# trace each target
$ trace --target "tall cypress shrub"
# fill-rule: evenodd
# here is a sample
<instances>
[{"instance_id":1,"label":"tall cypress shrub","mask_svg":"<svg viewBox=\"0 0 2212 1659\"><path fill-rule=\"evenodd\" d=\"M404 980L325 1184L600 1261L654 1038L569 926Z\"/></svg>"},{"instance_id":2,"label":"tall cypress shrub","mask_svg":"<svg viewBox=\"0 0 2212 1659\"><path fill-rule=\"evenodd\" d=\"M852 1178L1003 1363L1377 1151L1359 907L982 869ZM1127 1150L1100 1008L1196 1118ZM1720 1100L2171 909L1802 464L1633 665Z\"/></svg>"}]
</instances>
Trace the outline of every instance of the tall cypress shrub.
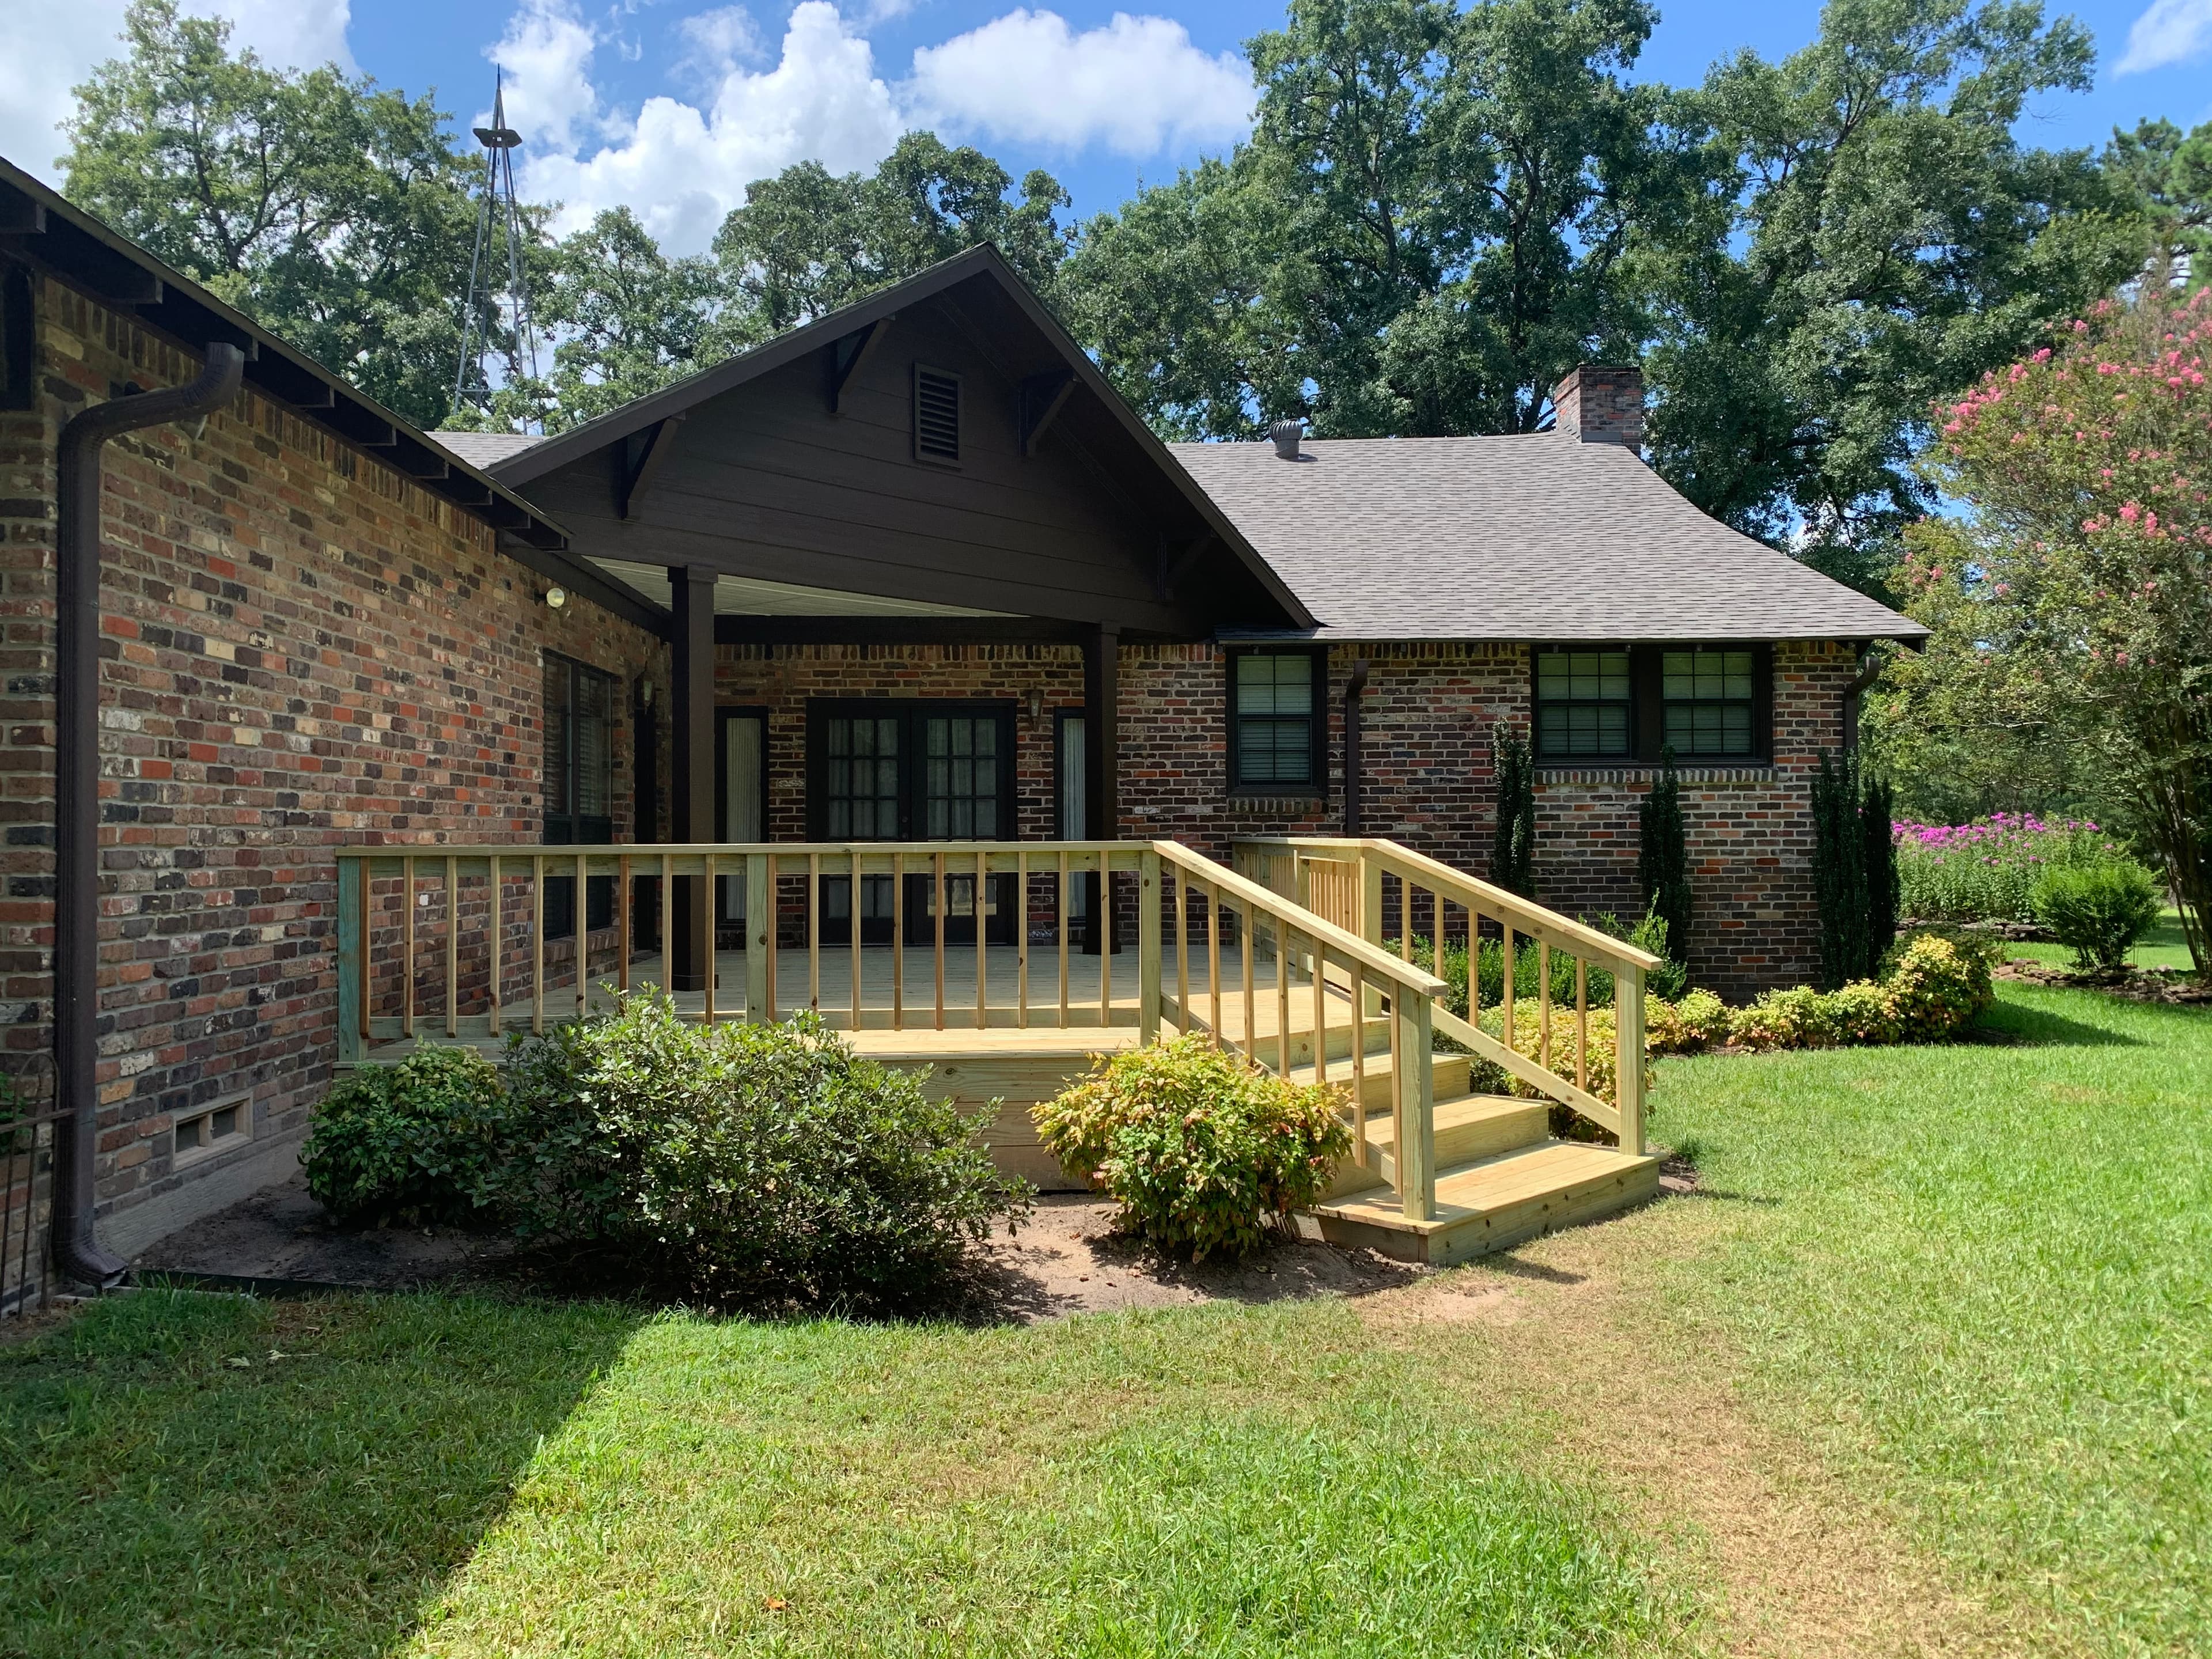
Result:
<instances>
[{"instance_id":1,"label":"tall cypress shrub","mask_svg":"<svg viewBox=\"0 0 2212 1659\"><path fill-rule=\"evenodd\" d=\"M1509 728L1499 732L1495 741L1495 761L1498 794L1495 841L1489 869L1491 884L1526 897L1534 897L1534 857L1535 813L1534 766L1528 744L1522 733Z\"/></svg>"},{"instance_id":2,"label":"tall cypress shrub","mask_svg":"<svg viewBox=\"0 0 2212 1659\"><path fill-rule=\"evenodd\" d=\"M1893 830L1893 794L1888 780L1863 778L1858 809L1866 896L1866 965L1861 977L1875 976L1896 937L1901 902L1901 884Z\"/></svg>"},{"instance_id":3,"label":"tall cypress shrub","mask_svg":"<svg viewBox=\"0 0 2212 1659\"><path fill-rule=\"evenodd\" d=\"M1812 895L1820 914L1820 988L1829 992L1850 980L1869 979L1889 944L1889 937L1875 943L1869 927L1869 893L1867 890L1867 830L1858 782L1858 757L1847 751L1841 757L1820 749L1820 770L1812 781ZM1896 865L1886 862L1887 906L1896 907ZM1891 918L1891 933L1896 933L1896 921Z\"/></svg>"},{"instance_id":4,"label":"tall cypress shrub","mask_svg":"<svg viewBox=\"0 0 2212 1659\"><path fill-rule=\"evenodd\" d=\"M1677 963L1686 963L1692 902L1687 862L1686 836L1672 746L1662 749L1661 774L1639 810L1640 838L1638 878L1645 913L1657 915L1666 923L1668 955Z\"/></svg>"}]
</instances>

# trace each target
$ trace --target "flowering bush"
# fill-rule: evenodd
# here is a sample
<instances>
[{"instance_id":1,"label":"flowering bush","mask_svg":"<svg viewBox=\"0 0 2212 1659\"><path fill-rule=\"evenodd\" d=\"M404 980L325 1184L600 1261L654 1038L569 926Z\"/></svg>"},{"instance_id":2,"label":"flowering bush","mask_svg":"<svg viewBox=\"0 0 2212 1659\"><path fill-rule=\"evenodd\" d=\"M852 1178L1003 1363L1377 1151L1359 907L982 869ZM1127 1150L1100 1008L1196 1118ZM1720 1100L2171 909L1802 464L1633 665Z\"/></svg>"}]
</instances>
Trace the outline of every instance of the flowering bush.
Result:
<instances>
[{"instance_id":1,"label":"flowering bush","mask_svg":"<svg viewBox=\"0 0 2212 1659\"><path fill-rule=\"evenodd\" d=\"M2118 849L2092 820L2069 818L2045 820L2033 815L2000 812L1966 824L1939 826L1899 820L1892 826L1899 851L1903 915L1920 921L2031 921L2036 919L2031 896L2038 880L2049 868L2093 864L2118 856Z\"/></svg>"},{"instance_id":2,"label":"flowering bush","mask_svg":"<svg viewBox=\"0 0 2212 1659\"><path fill-rule=\"evenodd\" d=\"M1352 1146L1341 1091L1333 1086L1296 1085L1255 1067L1233 1051L1196 1035L1100 1060L1086 1080L1031 1111L1043 1144L1071 1176L1098 1184L1121 1205L1117 1224L1165 1249L1189 1250L1194 1261L1217 1249L1245 1255L1262 1242L1267 1225L1317 1201Z\"/></svg>"},{"instance_id":3,"label":"flowering bush","mask_svg":"<svg viewBox=\"0 0 2212 1659\"><path fill-rule=\"evenodd\" d=\"M1993 994L1987 956L1931 934L1912 939L1889 975L1879 981L1856 981L1829 994L1801 988L1768 993L1732 1017L1729 1036L1736 1045L1758 1050L1942 1041L1957 1034L1989 1006Z\"/></svg>"}]
</instances>

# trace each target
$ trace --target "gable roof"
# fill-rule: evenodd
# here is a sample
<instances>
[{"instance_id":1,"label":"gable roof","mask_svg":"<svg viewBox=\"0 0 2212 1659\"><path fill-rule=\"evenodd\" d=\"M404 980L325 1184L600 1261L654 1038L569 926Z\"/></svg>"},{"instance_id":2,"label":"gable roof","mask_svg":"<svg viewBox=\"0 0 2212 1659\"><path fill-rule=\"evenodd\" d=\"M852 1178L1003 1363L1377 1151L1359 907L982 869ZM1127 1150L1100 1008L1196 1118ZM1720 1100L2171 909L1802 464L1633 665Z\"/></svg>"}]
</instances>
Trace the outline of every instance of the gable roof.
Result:
<instances>
[{"instance_id":1,"label":"gable roof","mask_svg":"<svg viewBox=\"0 0 2212 1659\"><path fill-rule=\"evenodd\" d=\"M1316 620L1277 570L1253 547L1231 517L1197 484L994 246L985 243L682 380L554 436L518 443L506 453L470 434L441 433L441 440L477 457L504 483L517 489L803 357L963 284L981 281L991 284L1044 342L1109 423L1155 468L1161 481L1239 562L1292 627L1312 628Z\"/></svg>"},{"instance_id":2,"label":"gable roof","mask_svg":"<svg viewBox=\"0 0 2212 1659\"><path fill-rule=\"evenodd\" d=\"M1297 461L1280 459L1270 443L1180 443L1170 447L1176 457L1322 620L1322 638L1381 640L1678 641L1920 638L1929 630L1776 550L1723 526L1692 506L1626 447L1547 433L1523 435L1307 441Z\"/></svg>"},{"instance_id":3,"label":"gable roof","mask_svg":"<svg viewBox=\"0 0 2212 1659\"><path fill-rule=\"evenodd\" d=\"M245 353L244 383L254 393L335 436L499 532L502 550L541 565L530 553L555 553L567 546L562 528L465 454L426 434L5 159L0 157L0 245L107 307L201 355L215 342L236 345Z\"/></svg>"}]
</instances>

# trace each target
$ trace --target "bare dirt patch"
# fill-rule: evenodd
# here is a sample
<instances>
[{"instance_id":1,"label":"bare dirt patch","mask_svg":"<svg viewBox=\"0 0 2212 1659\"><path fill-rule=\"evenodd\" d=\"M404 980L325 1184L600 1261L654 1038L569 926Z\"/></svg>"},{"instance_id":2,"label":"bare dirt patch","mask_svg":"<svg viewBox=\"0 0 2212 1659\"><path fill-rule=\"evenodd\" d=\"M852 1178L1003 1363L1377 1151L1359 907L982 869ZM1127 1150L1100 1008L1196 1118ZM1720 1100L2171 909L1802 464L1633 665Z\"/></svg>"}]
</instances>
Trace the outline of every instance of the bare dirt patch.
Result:
<instances>
[{"instance_id":1,"label":"bare dirt patch","mask_svg":"<svg viewBox=\"0 0 2212 1659\"><path fill-rule=\"evenodd\" d=\"M1722 1591L1702 1637L1720 1652L1809 1659L1862 1656L2043 1655L2054 1650L2045 1637L2015 1632L1954 1585L1895 1527L1844 1486L1804 1443L1765 1426L1741 1396L1726 1346L1660 1309L1644 1263L1692 1255L1728 1223L1726 1203L1697 1197L1662 1201L1626 1218L1553 1236L1497 1258L1362 1301L1360 1314L1382 1341L1467 1340L1486 1388L1520 1398L1534 1419L1548 1423L1564 1458L1619 1492L1639 1522L1672 1540Z\"/></svg>"}]
</instances>

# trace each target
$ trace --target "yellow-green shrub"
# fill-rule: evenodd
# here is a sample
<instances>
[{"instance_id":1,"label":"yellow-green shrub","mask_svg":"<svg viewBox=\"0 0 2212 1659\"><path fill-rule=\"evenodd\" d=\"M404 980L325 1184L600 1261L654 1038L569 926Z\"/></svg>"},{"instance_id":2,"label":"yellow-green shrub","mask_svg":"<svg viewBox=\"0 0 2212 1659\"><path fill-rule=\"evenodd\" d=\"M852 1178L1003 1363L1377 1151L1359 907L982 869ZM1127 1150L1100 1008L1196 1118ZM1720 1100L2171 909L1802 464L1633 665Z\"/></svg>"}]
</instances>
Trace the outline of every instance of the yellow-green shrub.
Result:
<instances>
[{"instance_id":1,"label":"yellow-green shrub","mask_svg":"<svg viewBox=\"0 0 2212 1659\"><path fill-rule=\"evenodd\" d=\"M1729 1036L1741 1047L1764 1049L1942 1041L1957 1034L1989 1006L1993 993L1987 955L1931 934L1914 938L1883 980L1853 981L1830 994L1801 988L1768 993L1733 1017Z\"/></svg>"},{"instance_id":2,"label":"yellow-green shrub","mask_svg":"<svg viewBox=\"0 0 2212 1659\"><path fill-rule=\"evenodd\" d=\"M1188 1249L1194 1261L1218 1249L1242 1255L1259 1245L1269 1224L1318 1200L1351 1145L1341 1091L1331 1086L1291 1085L1198 1035L1098 1060L1085 1081L1031 1110L1043 1144L1070 1175L1100 1186L1121 1204L1118 1224L1167 1249Z\"/></svg>"}]
</instances>

